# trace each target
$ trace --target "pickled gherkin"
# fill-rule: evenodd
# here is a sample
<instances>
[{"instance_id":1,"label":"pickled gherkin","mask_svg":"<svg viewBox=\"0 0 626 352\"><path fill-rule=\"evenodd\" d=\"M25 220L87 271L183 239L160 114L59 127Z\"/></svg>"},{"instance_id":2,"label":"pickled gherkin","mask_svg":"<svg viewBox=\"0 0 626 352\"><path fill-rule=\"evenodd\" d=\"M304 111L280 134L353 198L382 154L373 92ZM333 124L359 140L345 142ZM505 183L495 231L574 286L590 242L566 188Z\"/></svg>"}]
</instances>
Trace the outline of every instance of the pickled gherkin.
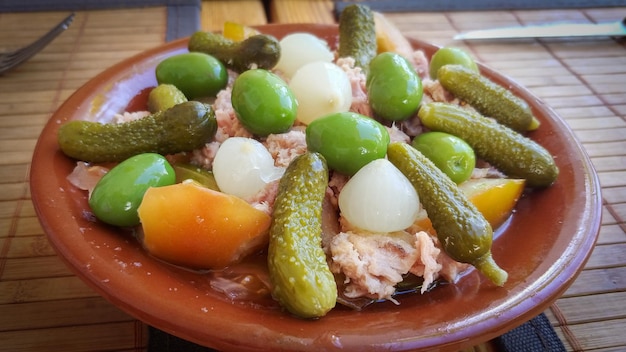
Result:
<instances>
[{"instance_id":1,"label":"pickled gherkin","mask_svg":"<svg viewBox=\"0 0 626 352\"><path fill-rule=\"evenodd\" d=\"M539 121L534 117L528 104L523 100L515 95L510 91L499 85L477 72L460 65L444 65L438 70L437 77L442 86L458 98L468 103L483 115L496 119L500 123L509 127L517 131L526 131L538 127Z\"/></svg>"},{"instance_id":2,"label":"pickled gherkin","mask_svg":"<svg viewBox=\"0 0 626 352\"><path fill-rule=\"evenodd\" d=\"M432 130L444 132L454 135L462 139L470 145L478 157L488 162L511 178L524 178L529 187L545 187L550 185L557 179L559 171L551 154L539 144L517 132L497 122L478 113L450 104L434 102L423 105L419 110L418 115L423 125Z\"/></svg>"},{"instance_id":3,"label":"pickled gherkin","mask_svg":"<svg viewBox=\"0 0 626 352\"><path fill-rule=\"evenodd\" d=\"M452 258L457 261L471 264L498 286L503 286L508 277L507 272L500 268L493 259L491 252L493 233L491 225L467 198L454 182L448 177L427 158L416 149L406 143L394 142L388 146L388 158L407 178L415 188L441 243L445 252Z\"/></svg>"},{"instance_id":4,"label":"pickled gherkin","mask_svg":"<svg viewBox=\"0 0 626 352\"><path fill-rule=\"evenodd\" d=\"M325 254L321 245L322 223L322 205L328 182L328 168L322 154L310 152L298 157L291 162L280 182L277 197L274 205L273 220L270 230L270 236L268 252L268 265L272 288L272 296L285 308L294 315L304 318L317 318L323 316L335 306L337 297L336 283L327 263Z\"/></svg>"},{"instance_id":5,"label":"pickled gherkin","mask_svg":"<svg viewBox=\"0 0 626 352\"><path fill-rule=\"evenodd\" d=\"M340 15L339 22L339 40L338 53L339 57L352 57L355 61L355 66L363 68L364 73L368 71L369 62L377 55L377 46L374 16L370 8L364 5L358 4L353 4L344 8Z\"/></svg>"},{"instance_id":6,"label":"pickled gherkin","mask_svg":"<svg viewBox=\"0 0 626 352\"><path fill-rule=\"evenodd\" d=\"M267 69L273 68L278 62L281 53L279 41L275 37L264 34L257 34L238 42L233 41L219 34L208 32L198 31L191 36L188 43L188 48L190 52L202 52L210 55L218 59L228 68L240 73L247 70L256 68Z\"/></svg>"},{"instance_id":7,"label":"pickled gherkin","mask_svg":"<svg viewBox=\"0 0 626 352\"><path fill-rule=\"evenodd\" d=\"M123 123L110 123L104 124L96 122L80 120L74 120L64 123L59 129L57 138L61 149L67 156L80 160L90 162L118 162L138 154L151 152L164 155L193 150L203 146L213 138L218 127L213 109L208 105L195 101L189 101L177 105L167 110L155 113L140 119Z\"/></svg>"}]
</instances>

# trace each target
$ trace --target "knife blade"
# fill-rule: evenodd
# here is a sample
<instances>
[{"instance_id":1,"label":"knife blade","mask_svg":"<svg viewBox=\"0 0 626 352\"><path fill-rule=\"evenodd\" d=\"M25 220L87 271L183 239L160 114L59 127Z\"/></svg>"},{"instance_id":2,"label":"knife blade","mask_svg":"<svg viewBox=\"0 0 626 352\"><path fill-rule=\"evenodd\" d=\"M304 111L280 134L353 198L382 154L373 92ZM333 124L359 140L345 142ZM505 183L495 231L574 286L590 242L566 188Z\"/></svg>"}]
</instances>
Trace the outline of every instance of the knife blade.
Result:
<instances>
[{"instance_id":1,"label":"knife blade","mask_svg":"<svg viewBox=\"0 0 626 352\"><path fill-rule=\"evenodd\" d=\"M591 23L563 23L540 25L534 25L522 27L508 27L488 29L471 31L459 34L452 38L456 40L506 39L525 38L573 37L592 36L626 36L626 17L621 21L595 24Z\"/></svg>"}]
</instances>

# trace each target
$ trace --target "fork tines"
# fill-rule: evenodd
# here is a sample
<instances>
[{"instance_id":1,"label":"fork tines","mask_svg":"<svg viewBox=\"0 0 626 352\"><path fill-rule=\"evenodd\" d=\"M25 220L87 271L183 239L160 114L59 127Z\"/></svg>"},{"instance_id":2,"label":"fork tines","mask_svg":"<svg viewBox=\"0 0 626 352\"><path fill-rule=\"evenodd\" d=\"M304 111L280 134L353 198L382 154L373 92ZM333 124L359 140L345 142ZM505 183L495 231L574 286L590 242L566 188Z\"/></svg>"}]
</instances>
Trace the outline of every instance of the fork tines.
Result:
<instances>
[{"instance_id":1,"label":"fork tines","mask_svg":"<svg viewBox=\"0 0 626 352\"><path fill-rule=\"evenodd\" d=\"M72 13L48 32L32 43L20 49L8 53L0 54L0 73L6 72L24 62L40 51L45 47L62 32L69 27L75 15L76 14Z\"/></svg>"}]
</instances>

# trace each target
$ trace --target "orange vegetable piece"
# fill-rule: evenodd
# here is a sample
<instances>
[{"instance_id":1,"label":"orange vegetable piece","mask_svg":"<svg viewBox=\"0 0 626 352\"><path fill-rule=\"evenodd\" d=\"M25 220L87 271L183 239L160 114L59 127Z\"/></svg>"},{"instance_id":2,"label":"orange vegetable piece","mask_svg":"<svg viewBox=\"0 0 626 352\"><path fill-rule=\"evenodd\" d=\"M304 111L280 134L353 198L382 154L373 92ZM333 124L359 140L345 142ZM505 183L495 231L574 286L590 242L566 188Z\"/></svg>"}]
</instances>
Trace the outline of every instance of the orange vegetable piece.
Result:
<instances>
[{"instance_id":1,"label":"orange vegetable piece","mask_svg":"<svg viewBox=\"0 0 626 352\"><path fill-rule=\"evenodd\" d=\"M147 251L156 257L175 264L194 268L217 269L225 267L267 246L269 239L268 235L271 219L269 215L255 208L240 198L206 188L194 182L185 182L169 186L150 188L145 194L138 211L143 230L142 242Z\"/></svg>"},{"instance_id":2,"label":"orange vegetable piece","mask_svg":"<svg viewBox=\"0 0 626 352\"><path fill-rule=\"evenodd\" d=\"M468 198L477 208L495 230L500 226L508 219L521 195L526 182L522 179L503 179L496 178L490 179L484 178L482 179L471 179L460 184L460 188ZM415 227L431 233L435 232L430 221L424 212L422 216L414 223Z\"/></svg>"},{"instance_id":3,"label":"orange vegetable piece","mask_svg":"<svg viewBox=\"0 0 626 352\"><path fill-rule=\"evenodd\" d=\"M225 21L223 31L223 36L228 39L235 41L241 41L251 36L256 35L261 33L254 28L230 21Z\"/></svg>"},{"instance_id":4,"label":"orange vegetable piece","mask_svg":"<svg viewBox=\"0 0 626 352\"><path fill-rule=\"evenodd\" d=\"M373 12L374 17L377 46L377 53L388 52L394 52L400 54L406 58L410 58L414 50L411 44L395 25L388 20L382 13L377 12Z\"/></svg>"}]
</instances>

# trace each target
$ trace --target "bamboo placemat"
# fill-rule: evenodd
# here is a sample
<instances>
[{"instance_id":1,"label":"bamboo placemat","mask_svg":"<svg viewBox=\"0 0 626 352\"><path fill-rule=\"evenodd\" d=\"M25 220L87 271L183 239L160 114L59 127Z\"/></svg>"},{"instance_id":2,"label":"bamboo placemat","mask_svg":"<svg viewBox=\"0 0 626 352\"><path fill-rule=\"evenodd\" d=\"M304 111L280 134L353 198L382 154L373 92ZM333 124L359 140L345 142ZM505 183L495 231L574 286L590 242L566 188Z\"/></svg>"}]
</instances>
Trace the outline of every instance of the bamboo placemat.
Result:
<instances>
[{"instance_id":1,"label":"bamboo placemat","mask_svg":"<svg viewBox=\"0 0 626 352\"><path fill-rule=\"evenodd\" d=\"M55 254L47 241L35 216L28 188L28 174L31 155L39 132L54 110L77 88L110 65L165 41L166 13L164 8L78 12L73 25L46 49L21 67L0 78L0 188L0 331L0 351L141 351L147 348L147 327L105 301L72 274ZM540 97L566 119L589 153L599 174L603 189L604 205L603 225L597 246L585 269L577 280L546 314L569 351L618 351L626 349L626 308L623 303L626 298L626 103L626 42L607 38L572 40L560 39L462 44L450 41L453 34L474 28L568 19L591 22L622 19L626 8L553 11L504 11L389 14L389 18L407 35L444 45L453 44L465 47L483 62L516 79ZM0 13L0 51L18 47L32 40L68 14L64 12L25 14ZM277 22L315 22L318 15L323 23L332 17L332 8L322 1L312 1L318 10L306 12L294 3L301 1L276 0L270 3L270 20ZM222 27L224 18L220 16L211 18L204 10L210 6L222 6L225 1L203 1L202 28ZM281 3L291 5L289 11L281 11Z\"/></svg>"},{"instance_id":2,"label":"bamboo placemat","mask_svg":"<svg viewBox=\"0 0 626 352\"><path fill-rule=\"evenodd\" d=\"M50 246L38 222L30 198L28 183L29 164L36 140L45 123L58 106L73 92L88 80L111 65L135 54L165 42L166 22L166 7L153 7L141 9L107 10L77 12L73 24L45 49L22 66L0 77L0 192L0 351L139 351L147 347L147 330L145 325L124 313L100 297L69 271ZM34 13L0 13L0 50L15 49L37 38L66 16L68 12L38 12Z\"/></svg>"}]
</instances>

